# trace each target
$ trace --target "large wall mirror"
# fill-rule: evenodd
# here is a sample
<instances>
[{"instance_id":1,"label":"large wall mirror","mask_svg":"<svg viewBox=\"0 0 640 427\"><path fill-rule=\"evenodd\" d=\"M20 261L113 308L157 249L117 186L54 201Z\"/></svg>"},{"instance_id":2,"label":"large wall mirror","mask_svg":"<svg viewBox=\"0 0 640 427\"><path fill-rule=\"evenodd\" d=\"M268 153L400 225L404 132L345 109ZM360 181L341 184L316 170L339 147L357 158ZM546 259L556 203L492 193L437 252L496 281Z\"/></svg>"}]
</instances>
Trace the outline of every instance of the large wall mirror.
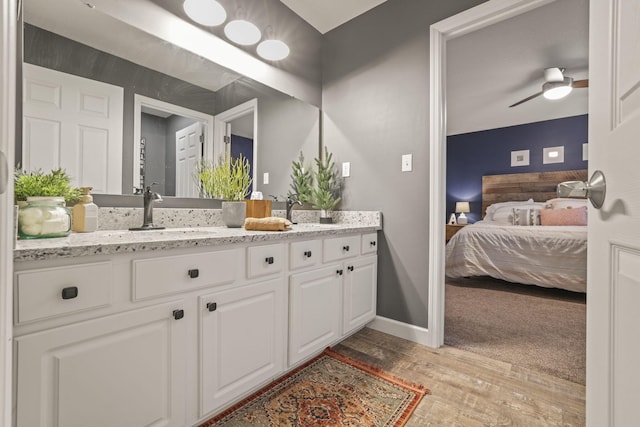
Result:
<instances>
[{"instance_id":1,"label":"large wall mirror","mask_svg":"<svg viewBox=\"0 0 640 427\"><path fill-rule=\"evenodd\" d=\"M250 159L255 189L266 195L283 196L289 191L291 163L302 152L309 161L318 155L320 146L320 112L317 107L230 70L164 38L136 28L79 0L24 0L23 53L23 129L16 148L17 163L27 170L46 169L62 166L81 184L93 186L95 193L109 195L102 200L117 201L114 205L127 205L127 196L132 196L140 186L158 182L156 190L165 196L180 198L183 206L199 196L186 159L195 157L212 161L223 152L241 152ZM78 122L78 109L89 117L85 122ZM62 128L68 118L74 127L69 131ZM60 113L60 107L70 107L70 98L77 104ZM42 109L48 105L56 112L45 114ZM53 73L62 83L47 81ZM109 122L114 114L121 121ZM223 138L230 131L232 139Z\"/></svg>"}]
</instances>

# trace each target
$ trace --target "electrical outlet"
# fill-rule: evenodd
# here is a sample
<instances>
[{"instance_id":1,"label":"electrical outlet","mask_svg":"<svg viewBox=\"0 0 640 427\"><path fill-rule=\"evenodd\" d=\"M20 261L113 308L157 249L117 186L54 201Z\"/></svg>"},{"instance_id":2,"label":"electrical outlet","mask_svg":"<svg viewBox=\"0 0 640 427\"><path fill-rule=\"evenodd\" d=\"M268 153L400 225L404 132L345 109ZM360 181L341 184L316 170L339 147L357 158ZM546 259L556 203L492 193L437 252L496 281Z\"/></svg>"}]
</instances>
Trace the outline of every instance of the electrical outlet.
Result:
<instances>
[{"instance_id":1,"label":"electrical outlet","mask_svg":"<svg viewBox=\"0 0 640 427\"><path fill-rule=\"evenodd\" d=\"M343 162L342 165L342 177L349 177L350 175L350 162Z\"/></svg>"},{"instance_id":2,"label":"electrical outlet","mask_svg":"<svg viewBox=\"0 0 640 427\"><path fill-rule=\"evenodd\" d=\"M412 154L404 154L406 155L402 155L402 162L401 171L403 172L407 172L412 171Z\"/></svg>"},{"instance_id":3,"label":"electrical outlet","mask_svg":"<svg viewBox=\"0 0 640 427\"><path fill-rule=\"evenodd\" d=\"M265 185L269 184L269 174L270 173L266 172L264 173L263 174L263 185Z\"/></svg>"}]
</instances>

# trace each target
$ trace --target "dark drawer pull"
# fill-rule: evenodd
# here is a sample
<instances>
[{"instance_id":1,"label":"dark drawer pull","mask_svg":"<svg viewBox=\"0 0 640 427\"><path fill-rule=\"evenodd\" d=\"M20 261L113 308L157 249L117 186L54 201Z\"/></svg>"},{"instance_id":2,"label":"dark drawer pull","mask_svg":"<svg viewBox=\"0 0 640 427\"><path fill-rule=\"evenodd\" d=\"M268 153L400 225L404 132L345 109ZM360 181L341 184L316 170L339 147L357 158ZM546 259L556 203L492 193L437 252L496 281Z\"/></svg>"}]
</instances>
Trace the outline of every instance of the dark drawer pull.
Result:
<instances>
[{"instance_id":1,"label":"dark drawer pull","mask_svg":"<svg viewBox=\"0 0 640 427\"><path fill-rule=\"evenodd\" d=\"M370 246L376 246L376 241L371 241L370 244Z\"/></svg>"},{"instance_id":2,"label":"dark drawer pull","mask_svg":"<svg viewBox=\"0 0 640 427\"><path fill-rule=\"evenodd\" d=\"M217 303L213 302L212 303L208 303L207 302L206 307L210 313L211 312L216 311L217 307Z\"/></svg>"},{"instance_id":3,"label":"dark drawer pull","mask_svg":"<svg viewBox=\"0 0 640 427\"><path fill-rule=\"evenodd\" d=\"M312 255L312 251L305 251L304 254L305 257L310 258Z\"/></svg>"},{"instance_id":4,"label":"dark drawer pull","mask_svg":"<svg viewBox=\"0 0 640 427\"><path fill-rule=\"evenodd\" d=\"M353 270L354 272L354 266L348 266L347 269L352 272Z\"/></svg>"},{"instance_id":5,"label":"dark drawer pull","mask_svg":"<svg viewBox=\"0 0 640 427\"><path fill-rule=\"evenodd\" d=\"M343 246L343 251L347 251L347 253L350 249L349 245L345 245L347 246Z\"/></svg>"},{"instance_id":6,"label":"dark drawer pull","mask_svg":"<svg viewBox=\"0 0 640 427\"><path fill-rule=\"evenodd\" d=\"M188 276L193 279L199 277L199 269L192 269L188 270Z\"/></svg>"},{"instance_id":7,"label":"dark drawer pull","mask_svg":"<svg viewBox=\"0 0 640 427\"><path fill-rule=\"evenodd\" d=\"M340 269L335 272L339 275L343 275L343 271L344 270Z\"/></svg>"},{"instance_id":8,"label":"dark drawer pull","mask_svg":"<svg viewBox=\"0 0 640 427\"><path fill-rule=\"evenodd\" d=\"M273 264L274 264L274 257L267 257L266 259L265 257L265 262L270 265Z\"/></svg>"},{"instance_id":9,"label":"dark drawer pull","mask_svg":"<svg viewBox=\"0 0 640 427\"><path fill-rule=\"evenodd\" d=\"M71 287L67 287L62 289L61 295L63 300L66 300L76 298L78 295L78 289L75 285Z\"/></svg>"},{"instance_id":10,"label":"dark drawer pull","mask_svg":"<svg viewBox=\"0 0 640 427\"><path fill-rule=\"evenodd\" d=\"M173 312L173 316L175 320L179 320L183 318L184 316L184 310L180 309L181 310L174 310Z\"/></svg>"}]
</instances>

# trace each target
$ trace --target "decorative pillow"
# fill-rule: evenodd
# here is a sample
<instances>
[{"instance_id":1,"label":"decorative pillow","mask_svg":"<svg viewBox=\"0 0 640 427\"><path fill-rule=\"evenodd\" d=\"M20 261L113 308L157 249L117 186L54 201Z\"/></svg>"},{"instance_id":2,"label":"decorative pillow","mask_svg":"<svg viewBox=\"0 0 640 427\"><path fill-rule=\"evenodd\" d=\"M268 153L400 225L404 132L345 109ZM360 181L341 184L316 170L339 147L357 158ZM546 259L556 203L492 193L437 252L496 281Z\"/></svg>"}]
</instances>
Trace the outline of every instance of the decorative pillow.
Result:
<instances>
[{"instance_id":1,"label":"decorative pillow","mask_svg":"<svg viewBox=\"0 0 640 427\"><path fill-rule=\"evenodd\" d=\"M506 202L507 204L494 208L490 215L489 210L487 210L487 214L484 220L489 220L500 223L507 224L513 224L513 209L540 209L544 208L544 203L535 202L531 201L532 202Z\"/></svg>"},{"instance_id":2,"label":"decorative pillow","mask_svg":"<svg viewBox=\"0 0 640 427\"><path fill-rule=\"evenodd\" d=\"M562 209L544 209L540 211L541 225L546 226L550 226L552 225L561 226L580 225L587 226L587 207L585 207Z\"/></svg>"},{"instance_id":3,"label":"decorative pillow","mask_svg":"<svg viewBox=\"0 0 640 427\"><path fill-rule=\"evenodd\" d=\"M533 199L529 199L528 201L518 201L500 202L489 205L486 210L486 216L490 219L495 211L500 208L504 207L508 207L512 208L517 207L517 205L532 203L534 203Z\"/></svg>"},{"instance_id":4,"label":"decorative pillow","mask_svg":"<svg viewBox=\"0 0 640 427\"><path fill-rule=\"evenodd\" d=\"M544 204L552 209L579 208L587 206L587 199L563 198L557 198L549 200Z\"/></svg>"},{"instance_id":5,"label":"decorative pillow","mask_svg":"<svg viewBox=\"0 0 640 427\"><path fill-rule=\"evenodd\" d=\"M523 209L513 208L513 217L512 224L522 226L533 226L540 225L540 209Z\"/></svg>"}]
</instances>

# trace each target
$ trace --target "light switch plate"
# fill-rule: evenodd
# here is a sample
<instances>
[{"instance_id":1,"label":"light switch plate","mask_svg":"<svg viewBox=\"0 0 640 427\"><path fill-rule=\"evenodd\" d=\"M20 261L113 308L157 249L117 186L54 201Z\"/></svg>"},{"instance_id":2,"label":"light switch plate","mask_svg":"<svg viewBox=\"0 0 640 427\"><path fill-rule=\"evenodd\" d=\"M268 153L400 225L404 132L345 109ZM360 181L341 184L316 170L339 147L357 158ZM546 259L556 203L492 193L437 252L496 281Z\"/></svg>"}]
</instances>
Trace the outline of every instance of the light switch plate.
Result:
<instances>
[{"instance_id":1,"label":"light switch plate","mask_svg":"<svg viewBox=\"0 0 640 427\"><path fill-rule=\"evenodd\" d=\"M269 174L270 173L267 172L263 173L263 185L269 184Z\"/></svg>"},{"instance_id":2,"label":"light switch plate","mask_svg":"<svg viewBox=\"0 0 640 427\"><path fill-rule=\"evenodd\" d=\"M402 169L401 167L402 172L407 172L412 171L412 154L406 154L402 155Z\"/></svg>"},{"instance_id":3,"label":"light switch plate","mask_svg":"<svg viewBox=\"0 0 640 427\"><path fill-rule=\"evenodd\" d=\"M342 165L342 177L349 177L350 175L350 162L343 162Z\"/></svg>"}]
</instances>

